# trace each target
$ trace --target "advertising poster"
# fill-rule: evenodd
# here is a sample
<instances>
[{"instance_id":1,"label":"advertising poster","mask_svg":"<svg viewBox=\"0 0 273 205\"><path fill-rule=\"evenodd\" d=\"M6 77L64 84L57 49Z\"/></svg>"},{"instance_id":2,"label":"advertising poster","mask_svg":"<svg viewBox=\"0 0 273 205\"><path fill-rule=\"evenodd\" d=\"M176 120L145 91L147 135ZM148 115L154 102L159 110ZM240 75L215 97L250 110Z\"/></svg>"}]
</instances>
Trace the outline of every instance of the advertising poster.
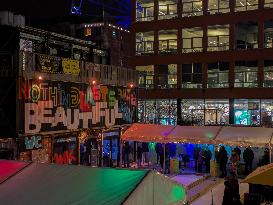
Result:
<instances>
[{"instance_id":1,"label":"advertising poster","mask_svg":"<svg viewBox=\"0 0 273 205\"><path fill-rule=\"evenodd\" d=\"M66 74L79 75L80 71L80 62L78 60L66 59L62 59L62 63L63 73Z\"/></svg>"},{"instance_id":2,"label":"advertising poster","mask_svg":"<svg viewBox=\"0 0 273 205\"><path fill-rule=\"evenodd\" d=\"M56 57L52 56L40 55L36 55L36 68L41 72L53 74L60 73L60 60Z\"/></svg>"}]
</instances>

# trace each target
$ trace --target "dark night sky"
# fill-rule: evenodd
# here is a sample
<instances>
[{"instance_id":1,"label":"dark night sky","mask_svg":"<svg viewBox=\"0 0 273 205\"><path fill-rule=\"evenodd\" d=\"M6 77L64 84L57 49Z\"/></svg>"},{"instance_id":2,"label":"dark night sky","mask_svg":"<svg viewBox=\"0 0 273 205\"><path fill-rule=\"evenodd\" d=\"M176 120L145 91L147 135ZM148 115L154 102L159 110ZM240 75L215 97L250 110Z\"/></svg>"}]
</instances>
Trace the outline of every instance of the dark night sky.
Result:
<instances>
[{"instance_id":1,"label":"dark night sky","mask_svg":"<svg viewBox=\"0 0 273 205\"><path fill-rule=\"evenodd\" d=\"M70 5L71 0L6 0L2 2L1 1L0 10L7 10L22 14L26 16L30 16L31 18L44 19L49 19L69 15Z\"/></svg>"}]
</instances>

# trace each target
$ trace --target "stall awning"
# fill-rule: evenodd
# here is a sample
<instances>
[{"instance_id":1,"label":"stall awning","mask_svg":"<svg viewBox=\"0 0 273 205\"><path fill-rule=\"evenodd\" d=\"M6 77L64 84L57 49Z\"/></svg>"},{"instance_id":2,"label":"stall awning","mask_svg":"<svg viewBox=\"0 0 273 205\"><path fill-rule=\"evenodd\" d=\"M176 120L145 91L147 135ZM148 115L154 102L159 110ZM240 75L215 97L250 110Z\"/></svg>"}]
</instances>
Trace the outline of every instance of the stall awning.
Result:
<instances>
[{"instance_id":1,"label":"stall awning","mask_svg":"<svg viewBox=\"0 0 273 205\"><path fill-rule=\"evenodd\" d=\"M216 137L218 133L221 129L221 126L176 126L171 133L167 137L169 142L191 143L198 144L210 144L214 143L213 141Z\"/></svg>"},{"instance_id":2,"label":"stall awning","mask_svg":"<svg viewBox=\"0 0 273 205\"><path fill-rule=\"evenodd\" d=\"M273 132L273 128L253 127L246 127L224 126L175 126L165 125L145 124L135 123L121 136L122 140L130 141L147 142L170 143L180 142L181 143L208 144L222 144L234 146L244 146L263 147L267 146L271 143Z\"/></svg>"},{"instance_id":3,"label":"stall awning","mask_svg":"<svg viewBox=\"0 0 273 205\"><path fill-rule=\"evenodd\" d=\"M215 140L215 143L220 144L222 144L234 146L244 146L263 147L268 146L270 143L273 132L273 128L253 127L238 127L226 126L228 127L223 127L222 129Z\"/></svg>"},{"instance_id":4,"label":"stall awning","mask_svg":"<svg viewBox=\"0 0 273 205\"><path fill-rule=\"evenodd\" d=\"M166 138L171 132L175 127L176 126L167 125L147 124L135 123L122 134L121 138L126 141L130 141L147 142L159 142L163 143L166 142Z\"/></svg>"}]
</instances>

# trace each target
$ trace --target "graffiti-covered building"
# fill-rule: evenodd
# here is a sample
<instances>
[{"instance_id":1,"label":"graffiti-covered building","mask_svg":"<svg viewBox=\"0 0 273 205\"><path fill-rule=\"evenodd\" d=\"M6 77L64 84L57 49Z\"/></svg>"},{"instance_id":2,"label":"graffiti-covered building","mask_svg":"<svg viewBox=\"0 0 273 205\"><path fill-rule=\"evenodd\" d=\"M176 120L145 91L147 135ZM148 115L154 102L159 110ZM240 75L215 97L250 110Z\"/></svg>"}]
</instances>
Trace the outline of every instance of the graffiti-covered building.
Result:
<instances>
[{"instance_id":1,"label":"graffiti-covered building","mask_svg":"<svg viewBox=\"0 0 273 205\"><path fill-rule=\"evenodd\" d=\"M53 162L63 164L86 164L95 166L105 164L113 166L118 166L119 146L119 137L123 127L135 121L137 101L136 96L136 71L127 68L108 65L96 64L91 62L95 53L91 53L97 46L90 41L84 41L53 33L26 27L1 26L4 35L0 41L0 75L1 81L0 96L1 122L0 129L1 157L44 162Z\"/></svg>"}]
</instances>

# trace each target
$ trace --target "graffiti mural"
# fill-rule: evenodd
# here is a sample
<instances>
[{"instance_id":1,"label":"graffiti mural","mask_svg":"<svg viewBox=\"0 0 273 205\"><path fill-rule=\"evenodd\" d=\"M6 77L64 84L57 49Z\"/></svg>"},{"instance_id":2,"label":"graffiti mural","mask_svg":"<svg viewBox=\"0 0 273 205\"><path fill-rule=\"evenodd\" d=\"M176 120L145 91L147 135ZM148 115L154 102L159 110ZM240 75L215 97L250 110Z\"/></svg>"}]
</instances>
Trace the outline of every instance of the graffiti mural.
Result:
<instances>
[{"instance_id":1,"label":"graffiti mural","mask_svg":"<svg viewBox=\"0 0 273 205\"><path fill-rule=\"evenodd\" d=\"M81 128L90 128L100 126L110 127L116 125L132 123L135 119L136 105L136 97L135 90L122 87L117 87L101 85L97 85L81 84L65 82L50 81L38 82L30 80L31 81L20 81L19 86L20 91L19 98L23 104L24 125L21 126L25 133L36 133L48 131L65 130L75 130Z\"/></svg>"},{"instance_id":2,"label":"graffiti mural","mask_svg":"<svg viewBox=\"0 0 273 205\"><path fill-rule=\"evenodd\" d=\"M77 137L75 136L68 137L66 136L64 137L56 138L54 139L53 150L54 156L53 154L53 159L54 163L59 164L77 164L77 155L78 157L77 150Z\"/></svg>"}]
</instances>

